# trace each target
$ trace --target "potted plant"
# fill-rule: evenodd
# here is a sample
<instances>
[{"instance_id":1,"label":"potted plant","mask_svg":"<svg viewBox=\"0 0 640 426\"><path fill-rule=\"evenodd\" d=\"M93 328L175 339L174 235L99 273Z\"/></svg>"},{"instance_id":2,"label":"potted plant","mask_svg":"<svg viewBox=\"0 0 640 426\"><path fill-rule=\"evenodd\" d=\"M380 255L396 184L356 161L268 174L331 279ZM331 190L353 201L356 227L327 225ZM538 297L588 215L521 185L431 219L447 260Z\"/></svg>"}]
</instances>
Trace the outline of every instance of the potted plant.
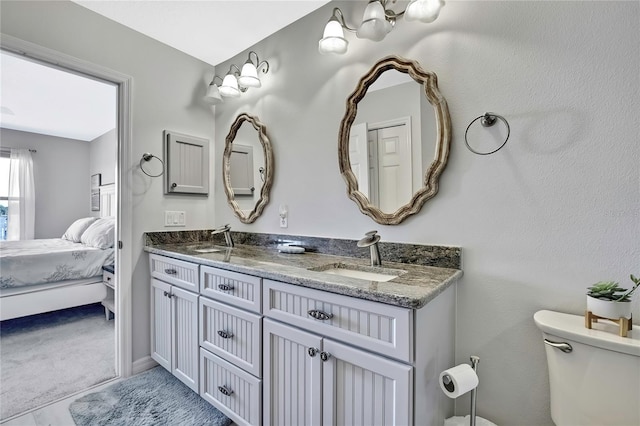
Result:
<instances>
[{"instance_id":1,"label":"potted plant","mask_svg":"<svg viewBox=\"0 0 640 426\"><path fill-rule=\"evenodd\" d=\"M631 274L630 277L635 286L629 289L619 287L618 282L608 281L601 281L588 288L587 297L587 310L593 314L605 318L614 319L625 318L630 319L632 311L631 296L634 291L640 286L640 279Z\"/></svg>"}]
</instances>

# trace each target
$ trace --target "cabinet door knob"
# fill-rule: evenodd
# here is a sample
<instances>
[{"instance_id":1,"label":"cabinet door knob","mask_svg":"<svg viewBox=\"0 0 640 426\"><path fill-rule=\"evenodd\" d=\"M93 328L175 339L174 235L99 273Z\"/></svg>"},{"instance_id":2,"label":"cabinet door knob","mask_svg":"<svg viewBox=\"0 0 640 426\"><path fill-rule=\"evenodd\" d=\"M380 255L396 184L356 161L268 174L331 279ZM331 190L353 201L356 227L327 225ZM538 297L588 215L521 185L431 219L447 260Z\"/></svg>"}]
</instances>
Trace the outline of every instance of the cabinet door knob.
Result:
<instances>
[{"instance_id":1,"label":"cabinet door knob","mask_svg":"<svg viewBox=\"0 0 640 426\"><path fill-rule=\"evenodd\" d=\"M173 295L170 293L166 291L163 292L165 297L167 297L171 298Z\"/></svg>"},{"instance_id":2,"label":"cabinet door knob","mask_svg":"<svg viewBox=\"0 0 640 426\"><path fill-rule=\"evenodd\" d=\"M218 390L224 395L227 396L229 396L234 393L233 390L230 389L225 386L218 386Z\"/></svg>"},{"instance_id":3,"label":"cabinet door knob","mask_svg":"<svg viewBox=\"0 0 640 426\"><path fill-rule=\"evenodd\" d=\"M233 337L234 336L233 333L222 330L218 330L217 333L219 336L225 339L228 339Z\"/></svg>"},{"instance_id":4,"label":"cabinet door knob","mask_svg":"<svg viewBox=\"0 0 640 426\"><path fill-rule=\"evenodd\" d=\"M311 347L309 348L308 349L308 353L310 357L315 357L315 356L319 350L319 349Z\"/></svg>"},{"instance_id":5,"label":"cabinet door knob","mask_svg":"<svg viewBox=\"0 0 640 426\"><path fill-rule=\"evenodd\" d=\"M320 354L320 357L322 361L327 361L330 357L331 356L330 353L322 351Z\"/></svg>"},{"instance_id":6,"label":"cabinet door knob","mask_svg":"<svg viewBox=\"0 0 640 426\"><path fill-rule=\"evenodd\" d=\"M177 274L177 270L175 269L166 269L163 271L167 274L173 275Z\"/></svg>"},{"instance_id":7,"label":"cabinet door knob","mask_svg":"<svg viewBox=\"0 0 640 426\"><path fill-rule=\"evenodd\" d=\"M233 285L223 284L218 284L218 288L223 291L230 291L234 289L234 287Z\"/></svg>"},{"instance_id":8,"label":"cabinet door knob","mask_svg":"<svg viewBox=\"0 0 640 426\"><path fill-rule=\"evenodd\" d=\"M322 311L318 310L309 310L307 314L315 319L324 321L333 318L333 314L331 313L326 313Z\"/></svg>"},{"instance_id":9,"label":"cabinet door knob","mask_svg":"<svg viewBox=\"0 0 640 426\"><path fill-rule=\"evenodd\" d=\"M175 182L171 184L171 188L174 189L177 187L177 182L176 184Z\"/></svg>"}]
</instances>

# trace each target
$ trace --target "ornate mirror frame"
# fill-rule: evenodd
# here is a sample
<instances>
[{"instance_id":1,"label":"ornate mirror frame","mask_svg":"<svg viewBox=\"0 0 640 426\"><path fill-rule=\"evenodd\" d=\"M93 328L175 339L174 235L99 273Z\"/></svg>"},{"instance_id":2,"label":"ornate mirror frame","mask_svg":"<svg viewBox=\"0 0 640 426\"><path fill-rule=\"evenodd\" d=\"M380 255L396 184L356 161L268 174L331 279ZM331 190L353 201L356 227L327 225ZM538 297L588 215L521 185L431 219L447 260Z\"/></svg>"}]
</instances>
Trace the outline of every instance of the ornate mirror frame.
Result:
<instances>
[{"instance_id":1,"label":"ornate mirror frame","mask_svg":"<svg viewBox=\"0 0 640 426\"><path fill-rule=\"evenodd\" d=\"M273 182L274 162L272 148L270 141L267 135L266 127L257 117L244 113L240 113L235 119L225 140L225 147L223 155L223 181L228 203L233 210L235 215L244 223L253 223L261 214L265 206L268 204L270 191ZM265 159L265 177L260 194L260 198L251 212L246 216L240 208L238 204L235 200L234 193L231 184L230 171L230 160L232 149L232 145L238 131L244 122L250 123L257 132L259 140L262 145Z\"/></svg>"},{"instance_id":2,"label":"ornate mirror frame","mask_svg":"<svg viewBox=\"0 0 640 426\"><path fill-rule=\"evenodd\" d=\"M435 196L438 190L438 180L447 163L451 141L451 122L447 103L439 91L435 73L424 71L417 62L396 56L388 56L378 61L360 80L354 92L347 98L345 114L341 122L339 133L339 163L340 171L347 184L347 191L349 198L356 202L361 212L371 217L378 223L388 225L399 224L409 216L418 212L426 201ZM368 89L382 73L389 70L396 70L410 75L417 83L422 84L426 96L430 103L434 107L436 120L436 151L434 160L429 167L423 179L424 186L414 194L408 203L392 213L386 213L371 204L366 196L358 190L358 183L356 177L351 169L349 158L349 148L350 130L356 116L358 104L364 97Z\"/></svg>"}]
</instances>

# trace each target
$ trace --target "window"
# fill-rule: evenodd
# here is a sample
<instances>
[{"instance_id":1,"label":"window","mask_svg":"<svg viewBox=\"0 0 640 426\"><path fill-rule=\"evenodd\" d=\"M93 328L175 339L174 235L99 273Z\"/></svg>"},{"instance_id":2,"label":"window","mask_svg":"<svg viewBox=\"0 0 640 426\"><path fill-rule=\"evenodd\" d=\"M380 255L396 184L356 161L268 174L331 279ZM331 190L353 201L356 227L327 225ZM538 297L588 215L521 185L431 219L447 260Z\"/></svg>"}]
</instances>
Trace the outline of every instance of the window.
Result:
<instances>
[{"instance_id":1,"label":"window","mask_svg":"<svg viewBox=\"0 0 640 426\"><path fill-rule=\"evenodd\" d=\"M9 191L9 170L10 158L3 153L0 157L0 240L6 240L7 232L8 193Z\"/></svg>"}]
</instances>

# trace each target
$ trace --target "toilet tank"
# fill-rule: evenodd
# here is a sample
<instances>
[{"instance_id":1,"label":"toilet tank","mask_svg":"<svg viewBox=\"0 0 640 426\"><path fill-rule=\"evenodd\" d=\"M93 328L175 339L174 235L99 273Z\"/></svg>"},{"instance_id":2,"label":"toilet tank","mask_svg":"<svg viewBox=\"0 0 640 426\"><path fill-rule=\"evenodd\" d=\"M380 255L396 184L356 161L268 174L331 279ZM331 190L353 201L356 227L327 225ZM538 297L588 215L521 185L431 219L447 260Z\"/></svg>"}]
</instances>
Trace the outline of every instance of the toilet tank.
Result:
<instances>
[{"instance_id":1,"label":"toilet tank","mask_svg":"<svg viewBox=\"0 0 640 426\"><path fill-rule=\"evenodd\" d=\"M550 401L551 417L556 425L640 426L640 326L636 325L627 337L618 337L616 324L601 322L594 324L591 330L585 328L584 316L579 316L544 310L535 313L534 320L543 333L543 338L550 342L570 344L572 351L567 353L558 348L545 343L550 385Z\"/></svg>"}]
</instances>

